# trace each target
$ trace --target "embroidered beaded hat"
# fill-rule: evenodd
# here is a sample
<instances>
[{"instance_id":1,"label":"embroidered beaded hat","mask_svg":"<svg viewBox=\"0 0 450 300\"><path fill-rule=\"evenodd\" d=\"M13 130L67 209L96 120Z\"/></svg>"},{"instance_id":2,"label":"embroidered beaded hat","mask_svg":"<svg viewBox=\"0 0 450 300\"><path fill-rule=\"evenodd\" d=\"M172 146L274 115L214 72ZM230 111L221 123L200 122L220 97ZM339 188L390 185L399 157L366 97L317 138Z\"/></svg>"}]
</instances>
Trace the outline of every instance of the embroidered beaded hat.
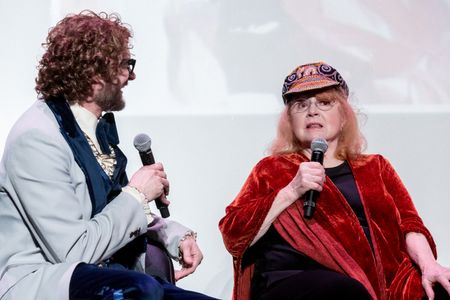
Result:
<instances>
[{"instance_id":1,"label":"embroidered beaded hat","mask_svg":"<svg viewBox=\"0 0 450 300\"><path fill-rule=\"evenodd\" d=\"M284 82L282 90L282 95L284 103L287 104L288 100L286 96L290 94L298 93L334 86L340 86L348 98L349 93L348 86L340 74L331 66L323 62L306 64L299 66L287 76Z\"/></svg>"}]
</instances>

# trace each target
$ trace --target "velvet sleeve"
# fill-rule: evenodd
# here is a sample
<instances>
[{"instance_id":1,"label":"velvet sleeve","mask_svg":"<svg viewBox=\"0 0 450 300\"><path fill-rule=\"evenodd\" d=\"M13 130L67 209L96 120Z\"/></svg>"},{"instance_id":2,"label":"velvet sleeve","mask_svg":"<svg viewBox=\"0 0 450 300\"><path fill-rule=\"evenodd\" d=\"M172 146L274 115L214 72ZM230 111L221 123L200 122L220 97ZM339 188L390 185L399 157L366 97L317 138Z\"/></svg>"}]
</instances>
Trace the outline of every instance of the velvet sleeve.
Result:
<instances>
[{"instance_id":1,"label":"velvet sleeve","mask_svg":"<svg viewBox=\"0 0 450 300\"><path fill-rule=\"evenodd\" d=\"M388 191L393 198L399 212L401 221L400 226L404 236L409 232L417 232L423 234L427 239L436 257L436 247L431 234L425 226L416 209L409 193L396 172L391 164L386 159L382 158L382 174L384 183Z\"/></svg>"},{"instance_id":2,"label":"velvet sleeve","mask_svg":"<svg viewBox=\"0 0 450 300\"><path fill-rule=\"evenodd\" d=\"M268 212L279 189L273 187L270 183L270 174L275 172L270 172L271 167L267 167L267 160L263 160L254 167L234 201L226 208L226 213L219 223L219 228L222 234L225 246L233 257L241 257L245 251L249 246L259 230Z\"/></svg>"}]
</instances>

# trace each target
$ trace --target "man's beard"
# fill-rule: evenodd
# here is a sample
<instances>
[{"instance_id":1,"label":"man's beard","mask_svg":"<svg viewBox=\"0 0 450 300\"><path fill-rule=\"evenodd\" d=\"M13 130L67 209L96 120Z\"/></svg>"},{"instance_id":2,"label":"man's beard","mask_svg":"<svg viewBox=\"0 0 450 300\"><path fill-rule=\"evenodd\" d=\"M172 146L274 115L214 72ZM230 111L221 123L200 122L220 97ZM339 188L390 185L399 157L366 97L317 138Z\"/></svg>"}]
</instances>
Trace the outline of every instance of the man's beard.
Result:
<instances>
[{"instance_id":1,"label":"man's beard","mask_svg":"<svg viewBox=\"0 0 450 300\"><path fill-rule=\"evenodd\" d=\"M110 83L106 83L102 91L101 91L94 97L93 101L100 107L102 111L118 111L122 110L125 106L125 102L122 95L121 86L112 84Z\"/></svg>"}]
</instances>

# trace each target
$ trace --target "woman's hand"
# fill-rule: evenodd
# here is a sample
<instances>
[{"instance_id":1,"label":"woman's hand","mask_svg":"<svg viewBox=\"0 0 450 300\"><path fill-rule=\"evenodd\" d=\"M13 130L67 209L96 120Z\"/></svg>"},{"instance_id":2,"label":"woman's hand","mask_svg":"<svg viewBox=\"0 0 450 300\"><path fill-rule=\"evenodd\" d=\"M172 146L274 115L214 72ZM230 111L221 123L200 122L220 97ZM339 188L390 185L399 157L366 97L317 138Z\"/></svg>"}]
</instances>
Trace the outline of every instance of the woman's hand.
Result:
<instances>
[{"instance_id":1,"label":"woman's hand","mask_svg":"<svg viewBox=\"0 0 450 300\"><path fill-rule=\"evenodd\" d=\"M321 192L326 178L325 173L325 169L320 163L316 162L302 162L299 166L297 173L292 180L284 189L289 199L292 203L301 197L309 190L315 190Z\"/></svg>"},{"instance_id":2,"label":"woman's hand","mask_svg":"<svg viewBox=\"0 0 450 300\"><path fill-rule=\"evenodd\" d=\"M435 283L439 283L447 292L450 296L450 268L445 267L434 261L422 266L422 285L429 299L434 299L434 294L433 287Z\"/></svg>"},{"instance_id":3,"label":"woman's hand","mask_svg":"<svg viewBox=\"0 0 450 300\"><path fill-rule=\"evenodd\" d=\"M408 232L405 238L407 251L411 258L420 268L422 275L422 285L429 299L434 299L434 294L433 285L438 282L447 292L450 296L450 268L444 267L437 263L433 254L430 246L426 238L423 234L415 232Z\"/></svg>"}]
</instances>

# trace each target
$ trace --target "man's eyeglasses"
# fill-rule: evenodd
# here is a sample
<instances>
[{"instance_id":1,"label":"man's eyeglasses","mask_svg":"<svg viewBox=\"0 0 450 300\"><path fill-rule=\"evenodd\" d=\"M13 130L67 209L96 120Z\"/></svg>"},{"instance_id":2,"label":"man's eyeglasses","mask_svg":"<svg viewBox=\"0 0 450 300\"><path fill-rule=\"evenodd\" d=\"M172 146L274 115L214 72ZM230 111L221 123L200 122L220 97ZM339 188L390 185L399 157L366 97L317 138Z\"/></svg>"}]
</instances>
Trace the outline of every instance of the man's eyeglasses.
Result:
<instances>
[{"instance_id":1,"label":"man's eyeglasses","mask_svg":"<svg viewBox=\"0 0 450 300\"><path fill-rule=\"evenodd\" d=\"M134 70L136 62L136 59L127 59L123 60L121 65L122 67L126 67L128 70L130 75L131 74L132 74Z\"/></svg>"},{"instance_id":2,"label":"man's eyeglasses","mask_svg":"<svg viewBox=\"0 0 450 300\"><path fill-rule=\"evenodd\" d=\"M311 106L313 102L317 108L322 111L328 111L335 105L336 101L334 100L318 100L312 101L311 97L308 99L302 100L294 102L291 106L292 111L295 113L306 112Z\"/></svg>"}]
</instances>

